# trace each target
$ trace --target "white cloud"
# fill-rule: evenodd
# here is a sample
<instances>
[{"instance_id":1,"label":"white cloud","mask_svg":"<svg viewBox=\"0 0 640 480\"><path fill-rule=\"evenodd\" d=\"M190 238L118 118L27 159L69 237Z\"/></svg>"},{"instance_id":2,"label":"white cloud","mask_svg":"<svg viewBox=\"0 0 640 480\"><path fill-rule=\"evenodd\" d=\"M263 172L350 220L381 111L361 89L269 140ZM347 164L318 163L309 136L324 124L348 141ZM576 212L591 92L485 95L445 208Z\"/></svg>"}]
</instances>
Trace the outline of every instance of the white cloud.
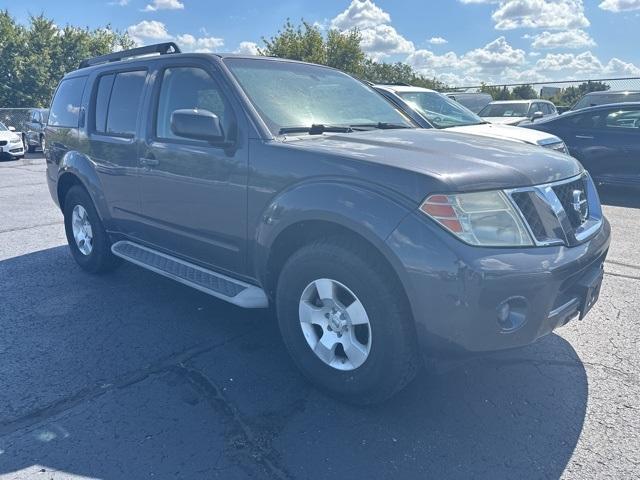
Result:
<instances>
[{"instance_id":1,"label":"white cloud","mask_svg":"<svg viewBox=\"0 0 640 480\"><path fill-rule=\"evenodd\" d=\"M507 30L519 28L536 28L559 29L584 28L591 25L585 14L582 0L460 0L465 4L497 4L498 6L491 16L495 24L495 28L499 30Z\"/></svg>"},{"instance_id":2,"label":"white cloud","mask_svg":"<svg viewBox=\"0 0 640 480\"><path fill-rule=\"evenodd\" d=\"M184 4L177 0L153 0L152 4L147 4L143 11L152 12L160 10L175 10L184 9Z\"/></svg>"},{"instance_id":3,"label":"white cloud","mask_svg":"<svg viewBox=\"0 0 640 480\"><path fill-rule=\"evenodd\" d=\"M176 37L177 44L185 51L189 51L205 53L209 53L215 51L224 45L224 41L222 38L214 37L195 37L190 34L183 34Z\"/></svg>"},{"instance_id":4,"label":"white cloud","mask_svg":"<svg viewBox=\"0 0 640 480\"><path fill-rule=\"evenodd\" d=\"M164 23L154 20L149 21L145 20L127 28L127 32L138 46L163 41L172 40L176 41L183 51L208 52L214 52L225 44L222 38L207 36L196 37L191 34L187 34L173 35L168 32Z\"/></svg>"},{"instance_id":5,"label":"white cloud","mask_svg":"<svg viewBox=\"0 0 640 480\"><path fill-rule=\"evenodd\" d=\"M640 10L640 0L603 0L599 5L600 9L607 10L613 12L620 12L625 11Z\"/></svg>"},{"instance_id":6,"label":"white cloud","mask_svg":"<svg viewBox=\"0 0 640 480\"><path fill-rule=\"evenodd\" d=\"M139 23L128 27L127 32L137 44L144 44L150 41L168 40L173 37L169 34L164 23L154 20L148 21L144 20Z\"/></svg>"},{"instance_id":7,"label":"white cloud","mask_svg":"<svg viewBox=\"0 0 640 480\"><path fill-rule=\"evenodd\" d=\"M109 5L122 6L126 6L129 4L129 0L115 0L110 2L109 1Z\"/></svg>"},{"instance_id":8,"label":"white cloud","mask_svg":"<svg viewBox=\"0 0 640 480\"><path fill-rule=\"evenodd\" d=\"M433 37L427 41L430 42L428 43L435 45L440 45L448 43L449 42L445 39L441 37Z\"/></svg>"},{"instance_id":9,"label":"white cloud","mask_svg":"<svg viewBox=\"0 0 640 480\"><path fill-rule=\"evenodd\" d=\"M234 53L246 55L258 55L258 47L256 43L248 41L241 41L239 46L234 52Z\"/></svg>"},{"instance_id":10,"label":"white cloud","mask_svg":"<svg viewBox=\"0 0 640 480\"><path fill-rule=\"evenodd\" d=\"M500 37L483 47L469 51L463 57L463 59L475 65L477 69L492 72L503 68L521 65L525 63L525 52L520 49L516 49L511 46L504 37Z\"/></svg>"},{"instance_id":11,"label":"white cloud","mask_svg":"<svg viewBox=\"0 0 640 480\"><path fill-rule=\"evenodd\" d=\"M331 22L331 27L341 30L348 30L356 27L361 29L376 26L383 24L390 23L391 19L389 14L385 12L370 0L353 0L346 10L336 16Z\"/></svg>"},{"instance_id":12,"label":"white cloud","mask_svg":"<svg viewBox=\"0 0 640 480\"><path fill-rule=\"evenodd\" d=\"M533 49L548 49L561 48L576 49L596 46L595 41L590 37L588 33L583 30L575 29L551 33L546 31L545 31L538 35L532 37L533 41L531 45Z\"/></svg>"},{"instance_id":13,"label":"white cloud","mask_svg":"<svg viewBox=\"0 0 640 480\"><path fill-rule=\"evenodd\" d=\"M591 24L584 14L584 8L582 0L504 0L492 15L496 29L533 28L565 29L586 27Z\"/></svg>"},{"instance_id":14,"label":"white cloud","mask_svg":"<svg viewBox=\"0 0 640 480\"><path fill-rule=\"evenodd\" d=\"M377 60L396 54L409 54L415 50L414 44L399 34L395 28L390 25L391 19L390 15L378 7L372 0L352 0L351 4L342 12L330 21L331 27L343 31L358 28L362 37L361 47L371 57Z\"/></svg>"}]
</instances>

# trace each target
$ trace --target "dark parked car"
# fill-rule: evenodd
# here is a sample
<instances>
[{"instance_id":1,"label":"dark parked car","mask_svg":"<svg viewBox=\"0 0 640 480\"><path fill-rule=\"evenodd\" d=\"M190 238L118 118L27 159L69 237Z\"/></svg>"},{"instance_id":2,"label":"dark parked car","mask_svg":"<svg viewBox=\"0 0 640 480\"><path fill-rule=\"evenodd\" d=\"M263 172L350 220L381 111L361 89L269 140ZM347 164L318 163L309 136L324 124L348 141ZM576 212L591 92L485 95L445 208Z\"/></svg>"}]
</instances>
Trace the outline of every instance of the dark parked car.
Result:
<instances>
[{"instance_id":1,"label":"dark parked car","mask_svg":"<svg viewBox=\"0 0 640 480\"><path fill-rule=\"evenodd\" d=\"M573 111L595 106L618 103L636 102L640 102L640 91L600 91L596 92L591 92L585 95L574 105L573 105L569 111Z\"/></svg>"},{"instance_id":2,"label":"dark parked car","mask_svg":"<svg viewBox=\"0 0 640 480\"><path fill-rule=\"evenodd\" d=\"M46 125L48 120L49 109L34 109L29 110L29 117L25 125L25 131L24 133L26 137L27 147L30 153L34 152L38 149L44 151L45 147L45 138L44 134Z\"/></svg>"},{"instance_id":3,"label":"dark parked car","mask_svg":"<svg viewBox=\"0 0 640 480\"><path fill-rule=\"evenodd\" d=\"M108 270L121 258L239 306L253 308L274 305L283 339L297 366L313 381L335 395L359 403L379 402L394 394L415 376L422 355L442 346L484 351L526 345L589 310L598 297L610 232L591 179L576 160L551 150L507 141L419 128L370 87L340 71L326 67L274 58L207 54L177 54L175 44L164 44L112 54L87 61L61 81L53 98L47 130L47 177L52 196L64 213L66 233L73 257L82 268L93 273Z\"/></svg>"},{"instance_id":4,"label":"dark parked car","mask_svg":"<svg viewBox=\"0 0 640 480\"><path fill-rule=\"evenodd\" d=\"M554 134L563 139L571 155L578 159L598 184L605 184L632 187L640 187L640 102L635 103L624 103L587 108L567 113L553 119L540 121L526 127Z\"/></svg>"}]
</instances>

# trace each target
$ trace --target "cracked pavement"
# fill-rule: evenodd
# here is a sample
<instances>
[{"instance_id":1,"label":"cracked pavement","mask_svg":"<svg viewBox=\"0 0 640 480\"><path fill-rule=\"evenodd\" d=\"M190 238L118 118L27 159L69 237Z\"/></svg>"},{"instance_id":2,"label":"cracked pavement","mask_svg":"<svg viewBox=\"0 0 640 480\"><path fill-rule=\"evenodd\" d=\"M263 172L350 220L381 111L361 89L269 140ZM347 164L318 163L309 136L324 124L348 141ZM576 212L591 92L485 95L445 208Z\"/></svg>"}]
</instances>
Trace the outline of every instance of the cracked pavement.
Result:
<instances>
[{"instance_id":1,"label":"cracked pavement","mask_svg":"<svg viewBox=\"0 0 640 480\"><path fill-rule=\"evenodd\" d=\"M303 380L289 360L270 312L242 310L129 264L106 276L91 276L78 270L67 250L61 216L48 195L42 158L32 154L26 161L0 161L0 479L271 478L275 479L376 478L604 478L640 478L640 201L637 194L606 193L604 209L613 227L613 240L600 300L584 321L574 321L530 347L476 358L438 363L387 404L370 408L356 408L331 400Z\"/></svg>"}]
</instances>

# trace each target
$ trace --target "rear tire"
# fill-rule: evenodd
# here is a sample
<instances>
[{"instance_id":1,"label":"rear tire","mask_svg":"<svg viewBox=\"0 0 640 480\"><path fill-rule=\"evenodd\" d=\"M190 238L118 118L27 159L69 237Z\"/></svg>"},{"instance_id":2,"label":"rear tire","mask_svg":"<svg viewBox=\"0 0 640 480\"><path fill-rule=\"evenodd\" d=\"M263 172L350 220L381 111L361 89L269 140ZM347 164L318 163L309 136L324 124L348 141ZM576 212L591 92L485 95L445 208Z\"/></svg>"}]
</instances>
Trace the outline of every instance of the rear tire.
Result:
<instances>
[{"instance_id":1,"label":"rear tire","mask_svg":"<svg viewBox=\"0 0 640 480\"><path fill-rule=\"evenodd\" d=\"M91 273L100 273L112 270L119 264L119 259L110 251L111 243L89 195L85 189L77 185L70 188L65 197L64 206L64 219L66 236L73 257L81 268Z\"/></svg>"},{"instance_id":2,"label":"rear tire","mask_svg":"<svg viewBox=\"0 0 640 480\"><path fill-rule=\"evenodd\" d=\"M292 255L283 267L279 277L276 293L276 305L280 329L285 343L293 360L306 377L331 394L351 403L362 405L378 403L388 399L402 389L415 377L420 365L415 331L405 295L392 273L374 253L364 256L360 242L340 238L319 241L302 248ZM333 303L327 294L318 295L321 289L327 291L327 279L331 279L338 312L334 313ZM355 343L359 350L353 363L347 352L353 351L354 334L358 339ZM365 321L357 321L358 311L360 317L367 319L368 330L361 328ZM313 321L304 315L309 306ZM352 308L357 300L364 309ZM323 348L325 341L327 346L337 341L333 348ZM342 330L340 338L335 335Z\"/></svg>"}]
</instances>

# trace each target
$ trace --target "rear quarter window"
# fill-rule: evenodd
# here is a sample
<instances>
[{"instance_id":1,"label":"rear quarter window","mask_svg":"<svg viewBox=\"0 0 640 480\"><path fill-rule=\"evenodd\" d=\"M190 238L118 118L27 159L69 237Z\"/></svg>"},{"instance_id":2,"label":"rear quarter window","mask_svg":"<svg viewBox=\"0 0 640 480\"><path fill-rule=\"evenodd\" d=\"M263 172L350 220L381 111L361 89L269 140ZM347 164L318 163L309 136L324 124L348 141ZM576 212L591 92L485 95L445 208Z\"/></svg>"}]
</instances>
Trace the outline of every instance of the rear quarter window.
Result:
<instances>
[{"instance_id":1,"label":"rear quarter window","mask_svg":"<svg viewBox=\"0 0 640 480\"><path fill-rule=\"evenodd\" d=\"M48 124L52 126L74 128L78 128L78 123L81 101L86 82L87 77L78 77L64 80L63 80L58 87L50 109Z\"/></svg>"}]
</instances>

